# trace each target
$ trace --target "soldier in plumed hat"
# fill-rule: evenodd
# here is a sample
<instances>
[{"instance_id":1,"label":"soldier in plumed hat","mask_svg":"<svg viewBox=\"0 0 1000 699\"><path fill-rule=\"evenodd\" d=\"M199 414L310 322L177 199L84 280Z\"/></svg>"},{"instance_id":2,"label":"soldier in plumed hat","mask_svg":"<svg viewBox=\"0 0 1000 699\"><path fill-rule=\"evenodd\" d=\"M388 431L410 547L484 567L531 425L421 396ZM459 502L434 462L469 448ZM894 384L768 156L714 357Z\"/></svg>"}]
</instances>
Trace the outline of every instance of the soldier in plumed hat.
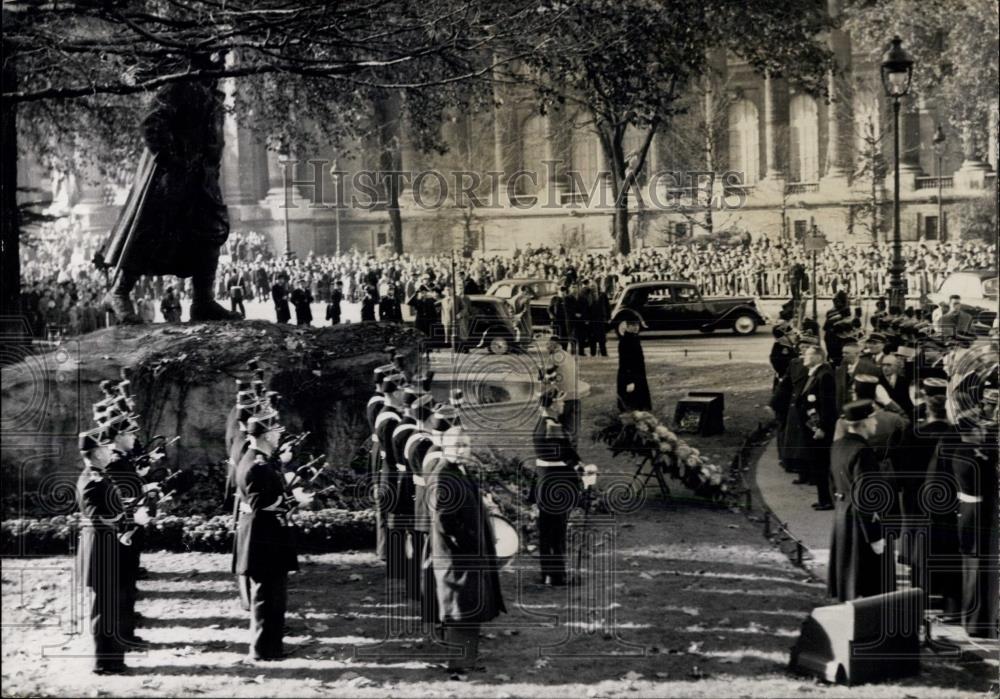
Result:
<instances>
[{"instance_id":1,"label":"soldier in plumed hat","mask_svg":"<svg viewBox=\"0 0 1000 699\"><path fill-rule=\"evenodd\" d=\"M80 537L78 557L81 579L88 590L90 630L94 645L94 659L93 672L97 674L120 674L126 672L122 603L125 596L123 590L128 581L122 571L119 526L125 514L125 508L117 488L105 471L112 458L111 448L113 441L106 428L101 427L79 434L78 447L83 463L83 469L77 481L77 497L81 515Z\"/></svg>"},{"instance_id":2,"label":"soldier in plumed hat","mask_svg":"<svg viewBox=\"0 0 1000 699\"><path fill-rule=\"evenodd\" d=\"M250 445L239 464L236 481L240 500L233 573L245 576L251 614L250 641L247 659L251 661L277 660L285 656L283 642L284 622L287 600L287 577L289 572L298 570L292 530L287 518L289 504L286 500L282 458L288 458L278 448L283 428L277 423L277 415L270 410L250 418L247 428Z\"/></svg>"}]
</instances>

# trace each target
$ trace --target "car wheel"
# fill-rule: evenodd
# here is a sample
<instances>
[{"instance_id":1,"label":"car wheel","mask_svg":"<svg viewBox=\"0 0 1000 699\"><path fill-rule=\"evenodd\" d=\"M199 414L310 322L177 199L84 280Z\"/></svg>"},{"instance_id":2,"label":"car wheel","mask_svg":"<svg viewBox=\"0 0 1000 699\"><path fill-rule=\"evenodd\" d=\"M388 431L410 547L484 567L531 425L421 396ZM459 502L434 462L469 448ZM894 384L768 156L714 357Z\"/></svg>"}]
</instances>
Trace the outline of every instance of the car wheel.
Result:
<instances>
[{"instance_id":1,"label":"car wheel","mask_svg":"<svg viewBox=\"0 0 1000 699\"><path fill-rule=\"evenodd\" d=\"M733 330L735 334L746 336L754 334L757 328L757 320L750 315L744 314L737 317L733 324Z\"/></svg>"},{"instance_id":2,"label":"car wheel","mask_svg":"<svg viewBox=\"0 0 1000 699\"><path fill-rule=\"evenodd\" d=\"M502 355L507 354L510 350L510 343L506 338L498 336L494 336L488 339L487 346L488 350L491 354L498 355Z\"/></svg>"}]
</instances>

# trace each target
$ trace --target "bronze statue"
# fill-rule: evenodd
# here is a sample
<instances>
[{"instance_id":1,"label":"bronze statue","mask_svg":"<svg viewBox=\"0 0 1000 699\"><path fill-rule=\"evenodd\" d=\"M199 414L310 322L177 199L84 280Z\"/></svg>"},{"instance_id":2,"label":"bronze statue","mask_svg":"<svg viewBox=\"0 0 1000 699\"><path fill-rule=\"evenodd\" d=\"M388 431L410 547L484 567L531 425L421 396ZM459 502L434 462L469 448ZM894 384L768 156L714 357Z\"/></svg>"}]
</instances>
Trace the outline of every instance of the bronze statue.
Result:
<instances>
[{"instance_id":1,"label":"bronze statue","mask_svg":"<svg viewBox=\"0 0 1000 699\"><path fill-rule=\"evenodd\" d=\"M215 301L213 289L220 248L229 235L228 212L220 190L219 175L224 143L223 128L224 110L221 91L211 82L171 82L158 91L141 126L146 148L140 159L136 180L108 240L95 257L97 266L114 269L113 286L105 297L105 303L116 315L118 322L140 323L129 295L141 275L172 275L192 278L193 295L190 313L191 321L241 319L241 315L228 311ZM195 56L191 58L192 70L213 68L215 64L209 56Z\"/></svg>"}]
</instances>

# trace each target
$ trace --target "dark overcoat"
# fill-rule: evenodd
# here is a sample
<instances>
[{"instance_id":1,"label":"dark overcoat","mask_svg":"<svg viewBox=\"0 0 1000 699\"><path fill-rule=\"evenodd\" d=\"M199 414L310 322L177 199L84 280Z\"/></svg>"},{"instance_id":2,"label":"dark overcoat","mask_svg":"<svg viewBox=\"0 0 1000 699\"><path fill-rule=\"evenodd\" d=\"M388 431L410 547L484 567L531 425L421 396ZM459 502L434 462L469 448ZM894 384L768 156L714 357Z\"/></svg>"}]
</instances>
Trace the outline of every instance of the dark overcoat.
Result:
<instances>
[{"instance_id":1,"label":"dark overcoat","mask_svg":"<svg viewBox=\"0 0 1000 699\"><path fill-rule=\"evenodd\" d=\"M493 529L484 506L479 488L458 463L441 457L428 478L427 502L431 520L431 530L429 538L438 607L439 621L443 623L481 623L494 619L502 612L506 612L501 592Z\"/></svg>"},{"instance_id":2,"label":"dark overcoat","mask_svg":"<svg viewBox=\"0 0 1000 699\"><path fill-rule=\"evenodd\" d=\"M884 568L894 564L889 546L882 555L875 554L870 545L883 538L882 527L877 511L873 513L876 488L873 484L880 476L874 453L862 436L849 432L842 438L834 442L831 448L831 474L835 507L834 527L832 533L828 574L828 593L842 602L882 593L891 590L892 573Z\"/></svg>"},{"instance_id":3,"label":"dark overcoat","mask_svg":"<svg viewBox=\"0 0 1000 699\"><path fill-rule=\"evenodd\" d=\"M84 584L95 590L101 585L117 585L113 578L116 571L120 576L120 547L117 524L103 522L120 516L125 510L116 487L111 479L89 468L84 468L77 482L78 503L83 521L81 525L78 563Z\"/></svg>"},{"instance_id":4,"label":"dark overcoat","mask_svg":"<svg viewBox=\"0 0 1000 699\"><path fill-rule=\"evenodd\" d=\"M640 410L647 411L652 409L650 390L648 385L643 351L638 333L623 333L619 339L618 350L619 363L617 377L617 390L619 409L623 411L633 411ZM626 389L629 384L634 384L634 390L629 393Z\"/></svg>"},{"instance_id":5,"label":"dark overcoat","mask_svg":"<svg viewBox=\"0 0 1000 699\"><path fill-rule=\"evenodd\" d=\"M287 526L282 512L265 510L282 499L284 492L284 483L279 470L274 463L275 456L270 458L252 447L244 455L237 470L237 486L240 500L246 507L240 511L237 529L236 555L234 561L234 573L254 577L266 577L299 569L291 527Z\"/></svg>"},{"instance_id":6,"label":"dark overcoat","mask_svg":"<svg viewBox=\"0 0 1000 699\"><path fill-rule=\"evenodd\" d=\"M114 266L120 262L123 268L136 274L191 276L204 257L203 250L217 251L229 235L228 212L220 189L219 174L224 145L223 126L224 112L222 94L212 85L192 82L168 84L157 92L141 127L146 150L140 160L137 176L117 222L99 255L105 263Z\"/></svg>"},{"instance_id":7,"label":"dark overcoat","mask_svg":"<svg viewBox=\"0 0 1000 699\"><path fill-rule=\"evenodd\" d=\"M995 424L987 444L975 449L963 448L952 462L958 489L957 524L958 543L962 558L962 584L961 605L963 625L970 636L997 639L997 618L1000 599L997 570L1000 564L997 521L998 505L997 442Z\"/></svg>"}]
</instances>

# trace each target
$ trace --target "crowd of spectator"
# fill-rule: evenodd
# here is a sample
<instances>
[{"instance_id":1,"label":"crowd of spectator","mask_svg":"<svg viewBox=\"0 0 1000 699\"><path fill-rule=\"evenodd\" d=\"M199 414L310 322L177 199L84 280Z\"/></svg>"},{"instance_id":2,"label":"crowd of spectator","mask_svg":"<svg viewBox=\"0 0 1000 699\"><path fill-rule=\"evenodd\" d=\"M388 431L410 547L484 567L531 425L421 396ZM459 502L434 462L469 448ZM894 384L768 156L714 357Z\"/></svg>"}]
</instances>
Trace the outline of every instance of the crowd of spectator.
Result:
<instances>
[{"instance_id":1,"label":"crowd of spectator","mask_svg":"<svg viewBox=\"0 0 1000 699\"><path fill-rule=\"evenodd\" d=\"M362 319L395 319L423 287L440 302L445 288L452 288L453 269L463 294L484 293L493 282L506 278L540 278L556 281L568 287L577 280L612 298L628 282L657 278L690 280L699 285L704 295L745 295L786 298L794 293L788 270L799 264L806 274L797 277L808 289L813 263L800 244L759 238L732 245L685 244L639 249L624 257L601 251L568 250L561 247L529 247L506 254L466 256L446 254L375 255L354 250L340 255L308 255L299 259L274 253L265 234L254 232L233 232L226 244L217 276L216 296L243 313L248 300L274 304L283 293L296 310L296 322L305 322L312 302L330 304L339 281L338 301L325 320L341 317L339 302L362 304ZM89 332L108 324L102 301L108 279L90 263L104 235L84 232L71 218L45 224L22 249L22 306L37 337L50 339ZM850 245L835 242L817 255L815 281L820 295L829 297L842 290L853 298L880 296L887 289L892 247L888 245ZM958 269L995 267L996 245L972 241L904 243L909 294L915 298L935 289L949 273ZM154 277L143 279L136 288L136 308L141 317L151 322L159 310L164 318L178 319L182 302L189 294L189 280Z\"/></svg>"}]
</instances>

